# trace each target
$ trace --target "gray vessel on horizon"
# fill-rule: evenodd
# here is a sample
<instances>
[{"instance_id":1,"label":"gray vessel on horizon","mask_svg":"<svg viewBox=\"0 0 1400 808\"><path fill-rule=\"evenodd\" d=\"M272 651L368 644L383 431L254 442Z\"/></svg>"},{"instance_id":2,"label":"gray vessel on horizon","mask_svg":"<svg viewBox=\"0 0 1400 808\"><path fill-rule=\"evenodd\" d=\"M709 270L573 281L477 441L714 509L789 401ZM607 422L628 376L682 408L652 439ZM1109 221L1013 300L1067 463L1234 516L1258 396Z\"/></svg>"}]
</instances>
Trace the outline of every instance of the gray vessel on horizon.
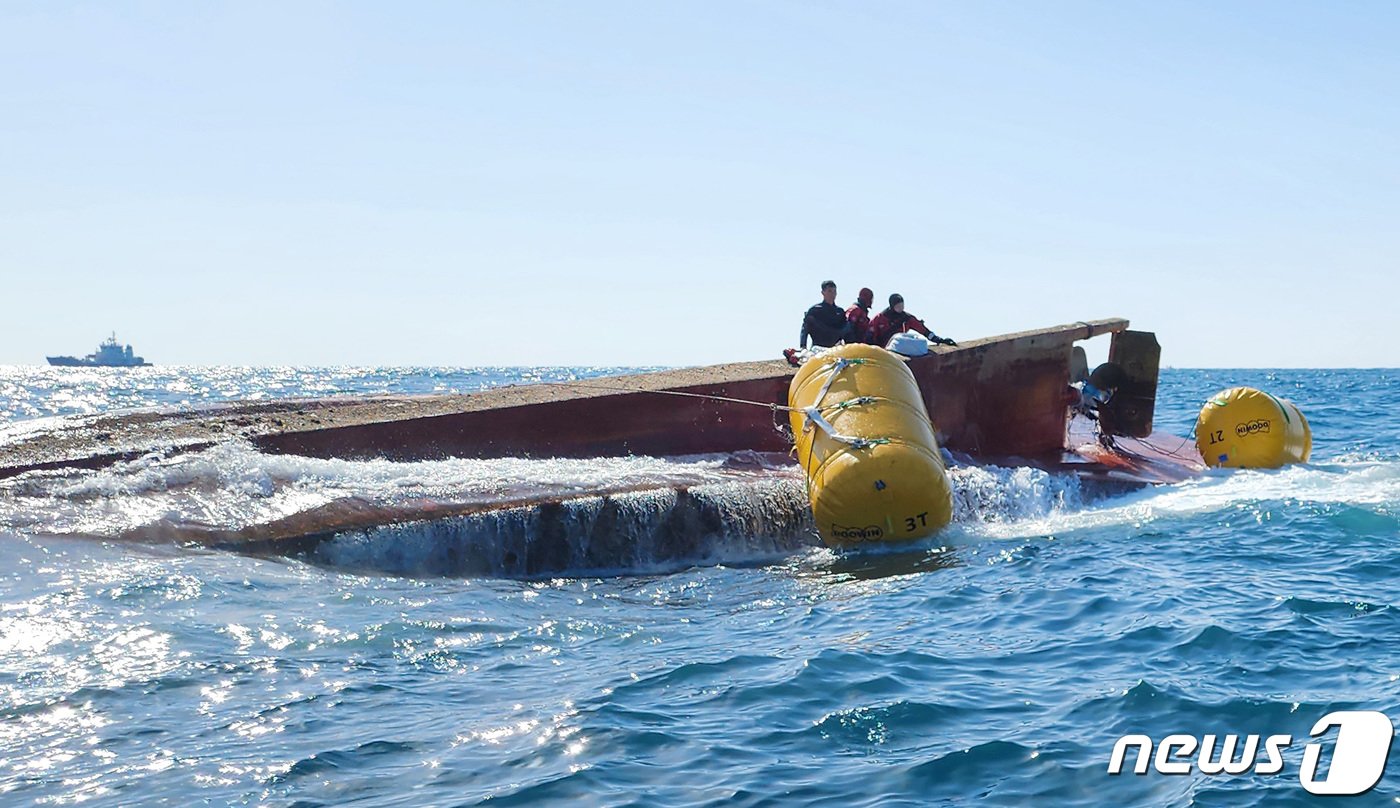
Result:
<instances>
[{"instance_id":1,"label":"gray vessel on horizon","mask_svg":"<svg viewBox=\"0 0 1400 808\"><path fill-rule=\"evenodd\" d=\"M143 357L135 356L130 343L124 346L117 342L114 331L109 338L100 344L95 352L82 358L70 356L47 356L47 361L52 366L75 367L138 367L151 365Z\"/></svg>"}]
</instances>

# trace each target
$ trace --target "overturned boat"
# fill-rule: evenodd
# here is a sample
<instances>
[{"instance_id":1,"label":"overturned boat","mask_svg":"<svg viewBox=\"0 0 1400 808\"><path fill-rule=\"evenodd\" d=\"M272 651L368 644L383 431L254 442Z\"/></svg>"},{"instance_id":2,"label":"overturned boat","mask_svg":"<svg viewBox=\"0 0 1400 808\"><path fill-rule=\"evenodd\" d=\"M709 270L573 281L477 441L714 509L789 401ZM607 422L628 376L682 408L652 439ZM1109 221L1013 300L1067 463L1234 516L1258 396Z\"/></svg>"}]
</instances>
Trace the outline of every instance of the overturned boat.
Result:
<instances>
[{"instance_id":1,"label":"overturned boat","mask_svg":"<svg viewBox=\"0 0 1400 808\"><path fill-rule=\"evenodd\" d=\"M586 533L601 544L617 533L617 503L649 514L655 528L628 528L682 557L689 534L734 530L765 533L747 514L757 509L788 542L795 532L814 535L810 513L788 513L804 499L789 495L801 482L791 455L794 440L786 407L796 370L781 359L492 389L470 394L307 399L233 403L193 409L143 411L66 419L0 436L0 479L102 468L152 457L173 458L233 443L250 447L262 456L412 462L454 459L683 457L721 455L757 458L758 473L739 468L733 478L695 484L673 480L596 486L595 490L544 490L498 499L380 503L346 502L253 525L142 530L124 538L164 538L267 552L310 552L326 542L371 534L389 539L407 524L462 525L502 530L502 512L517 513L512 561L522 574L540 574L578 562L578 548L543 558L544 537L581 530L579 513L589 514ZM1152 424L1160 349L1154 336L1115 317L974 340L906 361L941 446L960 462L1035 468L1117 486L1175 482L1201 470L1200 456L1186 441L1154 436ZM1100 410L1097 423L1070 416L1069 384L1087 374L1080 340L1109 338L1109 359L1124 372L1117 394ZM784 490L736 497L732 488L772 478L776 466L786 466Z\"/></svg>"}]
</instances>

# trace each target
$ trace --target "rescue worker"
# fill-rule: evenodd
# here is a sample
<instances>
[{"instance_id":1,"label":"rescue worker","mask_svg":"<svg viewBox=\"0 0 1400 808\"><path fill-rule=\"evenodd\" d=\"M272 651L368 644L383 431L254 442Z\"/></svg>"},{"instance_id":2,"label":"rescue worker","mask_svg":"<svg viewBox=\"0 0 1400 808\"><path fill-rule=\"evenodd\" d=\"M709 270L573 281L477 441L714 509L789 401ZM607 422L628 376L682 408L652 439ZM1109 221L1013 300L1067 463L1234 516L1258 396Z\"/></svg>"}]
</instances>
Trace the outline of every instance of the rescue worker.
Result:
<instances>
[{"instance_id":1,"label":"rescue worker","mask_svg":"<svg viewBox=\"0 0 1400 808\"><path fill-rule=\"evenodd\" d=\"M870 326L870 318L869 314L873 301L873 291L868 288L861 288L855 303L846 309L845 316L851 327L850 342L868 342Z\"/></svg>"},{"instance_id":2,"label":"rescue worker","mask_svg":"<svg viewBox=\"0 0 1400 808\"><path fill-rule=\"evenodd\" d=\"M878 314L871 320L868 337L869 343L884 347L895 334L911 330L921 334L936 344L956 346L956 341L934 335L921 320L904 310L904 300L899 293L890 294L888 308Z\"/></svg>"},{"instance_id":3,"label":"rescue worker","mask_svg":"<svg viewBox=\"0 0 1400 808\"><path fill-rule=\"evenodd\" d=\"M814 347L830 348L850 336L851 328L845 314L835 303L837 295L837 288L834 281L828 280L821 284L822 301L808 309L803 320L799 346L805 350L809 336Z\"/></svg>"}]
</instances>

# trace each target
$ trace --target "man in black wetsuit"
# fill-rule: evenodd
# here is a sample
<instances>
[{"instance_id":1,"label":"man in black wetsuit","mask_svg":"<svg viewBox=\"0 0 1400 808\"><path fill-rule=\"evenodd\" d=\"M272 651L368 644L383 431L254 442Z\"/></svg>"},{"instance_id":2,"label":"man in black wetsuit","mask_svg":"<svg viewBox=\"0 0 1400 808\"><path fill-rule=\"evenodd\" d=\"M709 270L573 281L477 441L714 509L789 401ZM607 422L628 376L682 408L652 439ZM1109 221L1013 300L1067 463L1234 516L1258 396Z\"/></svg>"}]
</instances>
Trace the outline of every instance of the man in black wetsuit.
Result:
<instances>
[{"instance_id":1,"label":"man in black wetsuit","mask_svg":"<svg viewBox=\"0 0 1400 808\"><path fill-rule=\"evenodd\" d=\"M835 282L828 279L822 283L821 288L823 301L809 308L804 316L799 344L800 348L806 348L809 336L815 347L830 347L848 337L851 331L845 312L835 304L837 289Z\"/></svg>"}]
</instances>

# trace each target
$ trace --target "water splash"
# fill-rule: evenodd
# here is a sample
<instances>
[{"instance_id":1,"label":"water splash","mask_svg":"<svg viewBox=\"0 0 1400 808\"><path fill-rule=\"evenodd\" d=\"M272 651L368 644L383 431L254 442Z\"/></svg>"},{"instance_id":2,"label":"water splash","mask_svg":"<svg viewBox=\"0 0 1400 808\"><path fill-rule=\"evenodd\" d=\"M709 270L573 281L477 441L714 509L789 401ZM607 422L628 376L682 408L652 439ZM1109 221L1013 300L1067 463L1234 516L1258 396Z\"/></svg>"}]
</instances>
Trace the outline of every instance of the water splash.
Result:
<instances>
[{"instance_id":1,"label":"water splash","mask_svg":"<svg viewBox=\"0 0 1400 808\"><path fill-rule=\"evenodd\" d=\"M789 478L777 478L713 484L690 488L658 489L605 497L587 497L432 520L416 521L338 533L315 545L308 558L332 566L400 574L529 577L567 572L653 572L700 564L751 562L774 558L816 542L803 486Z\"/></svg>"},{"instance_id":2,"label":"water splash","mask_svg":"<svg viewBox=\"0 0 1400 808\"><path fill-rule=\"evenodd\" d=\"M65 534L143 542L197 543L263 554L295 555L326 565L399 574L526 577L574 572L646 572L698 564L741 563L770 559L816 543L800 471L780 458L751 454L683 458L513 459L405 462L328 460L260 453L246 444L230 443L174 457L152 455L103 470L35 473L0 482L0 528L32 534ZM955 506L954 525L928 546L1064 535L1088 528L1119 526L1141 529L1159 520L1222 511L1250 502L1345 502L1391 516L1400 491L1396 463L1348 460L1274 471L1216 471L1184 483L1110 497L1084 487L1077 477L1033 468L961 465L950 470Z\"/></svg>"},{"instance_id":3,"label":"water splash","mask_svg":"<svg viewBox=\"0 0 1400 808\"><path fill-rule=\"evenodd\" d=\"M183 526L216 532L255 527L349 500L404 512L416 505L449 504L480 508L533 499L539 500L643 488L687 486L738 478L774 469L761 454L673 459L636 457L581 460L547 459L451 460L414 462L330 460L263 454L243 443L226 443L198 452L167 457L155 454L98 471L69 470L26 474L0 483L0 526L23 532L69 534L137 540L158 539ZM191 533L185 540L200 540Z\"/></svg>"},{"instance_id":4,"label":"water splash","mask_svg":"<svg viewBox=\"0 0 1400 808\"><path fill-rule=\"evenodd\" d=\"M1400 502L1400 463L1366 461L1292 466L1276 470L1211 470L1196 478L1170 486L1152 487L1120 496L1085 503L1085 507L1051 508L1037 515L1033 507L1015 520L990 519L972 528L972 534L978 538L1017 539L1038 536L1059 536L1086 529L1124 527L1140 530L1159 522L1248 509L1260 516L1321 505L1347 505L1382 516L1395 517L1400 512L1395 503Z\"/></svg>"},{"instance_id":5,"label":"water splash","mask_svg":"<svg viewBox=\"0 0 1400 808\"><path fill-rule=\"evenodd\" d=\"M1029 467L971 466L952 468L949 473L953 485L954 503L954 521L962 523L1003 523L1039 518L1083 507L1087 499L1079 478L1072 474L1052 473Z\"/></svg>"}]
</instances>

